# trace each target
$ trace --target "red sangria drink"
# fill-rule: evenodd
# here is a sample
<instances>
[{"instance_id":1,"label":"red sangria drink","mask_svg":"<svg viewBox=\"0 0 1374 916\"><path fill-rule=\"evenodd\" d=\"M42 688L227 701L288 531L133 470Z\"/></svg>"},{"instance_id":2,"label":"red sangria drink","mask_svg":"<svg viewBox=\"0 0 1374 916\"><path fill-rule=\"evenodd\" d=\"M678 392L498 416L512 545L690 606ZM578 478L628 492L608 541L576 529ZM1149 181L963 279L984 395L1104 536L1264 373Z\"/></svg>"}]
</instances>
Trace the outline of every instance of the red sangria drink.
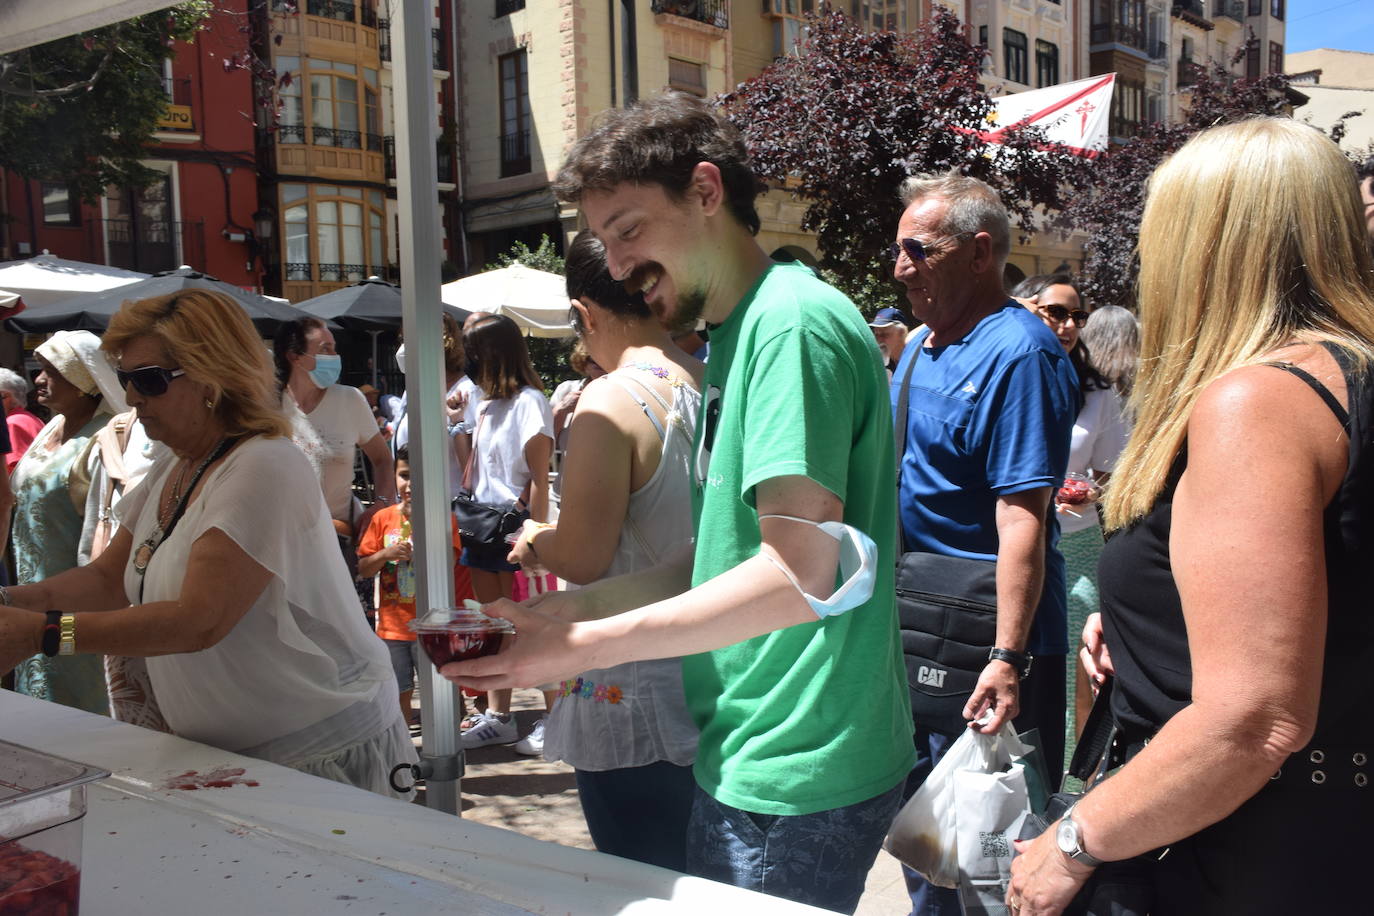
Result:
<instances>
[{"instance_id":1,"label":"red sangria drink","mask_svg":"<svg viewBox=\"0 0 1374 916\"><path fill-rule=\"evenodd\" d=\"M478 610L466 607L436 609L409 624L410 629L415 632L425 653L437 668L450 662L468 660L497 653L515 631L513 625L507 620L487 616Z\"/></svg>"},{"instance_id":2,"label":"red sangria drink","mask_svg":"<svg viewBox=\"0 0 1374 916\"><path fill-rule=\"evenodd\" d=\"M71 863L42 851L25 847L17 843L0 844L0 916L77 916L80 891L80 871Z\"/></svg>"},{"instance_id":3,"label":"red sangria drink","mask_svg":"<svg viewBox=\"0 0 1374 916\"><path fill-rule=\"evenodd\" d=\"M1101 493L1101 487L1094 481L1085 475L1076 472L1068 474L1065 478L1063 485L1059 490L1056 498L1057 502L1063 505L1083 505L1097 500Z\"/></svg>"}]
</instances>

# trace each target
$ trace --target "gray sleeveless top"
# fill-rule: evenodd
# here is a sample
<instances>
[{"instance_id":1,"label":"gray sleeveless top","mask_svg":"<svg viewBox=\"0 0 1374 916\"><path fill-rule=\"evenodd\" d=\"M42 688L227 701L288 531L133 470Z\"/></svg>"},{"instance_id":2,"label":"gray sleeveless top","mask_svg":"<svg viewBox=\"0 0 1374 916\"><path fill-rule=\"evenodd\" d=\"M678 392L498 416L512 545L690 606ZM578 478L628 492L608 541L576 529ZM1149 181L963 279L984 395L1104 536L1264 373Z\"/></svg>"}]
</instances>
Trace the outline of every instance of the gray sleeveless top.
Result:
<instances>
[{"instance_id":1,"label":"gray sleeveless top","mask_svg":"<svg viewBox=\"0 0 1374 916\"><path fill-rule=\"evenodd\" d=\"M661 761L687 766L693 762L699 733L685 705L680 659L672 658L628 663L590 671L561 683L545 731L544 757L549 760L563 760L579 770L598 771L642 766ZM691 448L700 405L700 392L674 379L672 404L629 372L619 370L607 376L637 402L663 442L659 466L648 482L630 495L620 539L604 579L657 566L670 551L693 538L690 492ZM646 397L661 406L666 415L662 422Z\"/></svg>"}]
</instances>

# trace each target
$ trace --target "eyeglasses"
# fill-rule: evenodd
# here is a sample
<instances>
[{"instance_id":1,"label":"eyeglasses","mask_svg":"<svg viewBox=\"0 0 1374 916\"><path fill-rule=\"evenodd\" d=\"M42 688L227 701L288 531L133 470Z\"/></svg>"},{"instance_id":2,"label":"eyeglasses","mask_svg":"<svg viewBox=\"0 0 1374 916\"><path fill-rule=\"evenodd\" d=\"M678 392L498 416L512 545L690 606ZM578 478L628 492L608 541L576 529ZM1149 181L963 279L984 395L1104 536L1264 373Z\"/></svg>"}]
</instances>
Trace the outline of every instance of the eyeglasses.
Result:
<instances>
[{"instance_id":1,"label":"eyeglasses","mask_svg":"<svg viewBox=\"0 0 1374 916\"><path fill-rule=\"evenodd\" d=\"M185 374L184 370L173 370L157 366L150 366L128 371L115 370L121 389L126 389L131 384L138 393L146 397L157 397L165 394L172 380Z\"/></svg>"},{"instance_id":2,"label":"eyeglasses","mask_svg":"<svg viewBox=\"0 0 1374 916\"><path fill-rule=\"evenodd\" d=\"M972 232L961 232L927 243L914 238L903 238L891 244L888 249L888 258L896 262L904 252L913 264L919 261L925 261L933 249L937 249L947 242L976 234Z\"/></svg>"},{"instance_id":3,"label":"eyeglasses","mask_svg":"<svg viewBox=\"0 0 1374 916\"><path fill-rule=\"evenodd\" d=\"M1071 310L1064 306L1059 305L1037 306L1037 308L1041 315L1058 324L1062 324L1071 319L1074 325L1079 328L1083 328L1089 318L1089 313L1083 309Z\"/></svg>"}]
</instances>

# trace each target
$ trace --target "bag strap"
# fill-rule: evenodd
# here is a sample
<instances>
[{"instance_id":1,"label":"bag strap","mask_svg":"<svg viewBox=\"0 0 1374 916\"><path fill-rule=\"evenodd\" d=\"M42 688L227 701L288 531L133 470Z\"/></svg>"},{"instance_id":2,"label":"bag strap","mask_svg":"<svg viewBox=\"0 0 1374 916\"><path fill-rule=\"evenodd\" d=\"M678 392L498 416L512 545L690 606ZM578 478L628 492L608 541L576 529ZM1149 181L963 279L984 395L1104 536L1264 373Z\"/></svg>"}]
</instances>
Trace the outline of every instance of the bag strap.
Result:
<instances>
[{"instance_id":1,"label":"bag strap","mask_svg":"<svg viewBox=\"0 0 1374 916\"><path fill-rule=\"evenodd\" d=\"M900 492L902 464L906 448L909 421L908 414L910 383L916 365L928 334L914 340L914 351L902 379L895 422L897 435L895 441L896 457L896 482L898 493L898 551L899 555L907 552L905 534L900 515Z\"/></svg>"},{"instance_id":2,"label":"bag strap","mask_svg":"<svg viewBox=\"0 0 1374 916\"><path fill-rule=\"evenodd\" d=\"M479 413L477 426L474 428L469 455L465 465L460 488L469 493L474 492L472 485L473 472L477 453L477 435L486 416L485 412Z\"/></svg>"},{"instance_id":3,"label":"bag strap","mask_svg":"<svg viewBox=\"0 0 1374 916\"><path fill-rule=\"evenodd\" d=\"M1086 784L1096 773L1100 775L1109 759L1109 750L1115 735L1116 729L1110 708L1113 678L1108 677L1098 692L1075 749L1066 775L1076 778Z\"/></svg>"}]
</instances>

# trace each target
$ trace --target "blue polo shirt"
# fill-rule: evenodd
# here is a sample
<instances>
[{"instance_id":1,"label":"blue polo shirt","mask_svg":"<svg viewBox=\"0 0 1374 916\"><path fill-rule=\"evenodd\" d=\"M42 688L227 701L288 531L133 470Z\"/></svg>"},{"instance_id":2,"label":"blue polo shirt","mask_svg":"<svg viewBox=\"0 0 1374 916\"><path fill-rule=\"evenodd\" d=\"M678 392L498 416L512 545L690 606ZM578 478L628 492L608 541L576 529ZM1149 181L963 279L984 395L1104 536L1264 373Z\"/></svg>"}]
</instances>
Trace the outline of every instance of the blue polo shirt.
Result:
<instances>
[{"instance_id":1,"label":"blue polo shirt","mask_svg":"<svg viewBox=\"0 0 1374 916\"><path fill-rule=\"evenodd\" d=\"M995 517L997 497L1040 487L1059 487L1066 469L1077 406L1077 377L1059 341L1038 317L1011 301L983 319L961 340L923 350L928 331L917 336L906 348L892 376L891 401L895 414L908 364L920 352L912 377L907 417L894 420L907 423L907 443L899 471L900 491L899 517L908 549L995 561L999 545ZM1047 550L1044 587L1027 648L1033 654L1067 654L1065 575L1057 520L1051 517L1046 536Z\"/></svg>"}]
</instances>

